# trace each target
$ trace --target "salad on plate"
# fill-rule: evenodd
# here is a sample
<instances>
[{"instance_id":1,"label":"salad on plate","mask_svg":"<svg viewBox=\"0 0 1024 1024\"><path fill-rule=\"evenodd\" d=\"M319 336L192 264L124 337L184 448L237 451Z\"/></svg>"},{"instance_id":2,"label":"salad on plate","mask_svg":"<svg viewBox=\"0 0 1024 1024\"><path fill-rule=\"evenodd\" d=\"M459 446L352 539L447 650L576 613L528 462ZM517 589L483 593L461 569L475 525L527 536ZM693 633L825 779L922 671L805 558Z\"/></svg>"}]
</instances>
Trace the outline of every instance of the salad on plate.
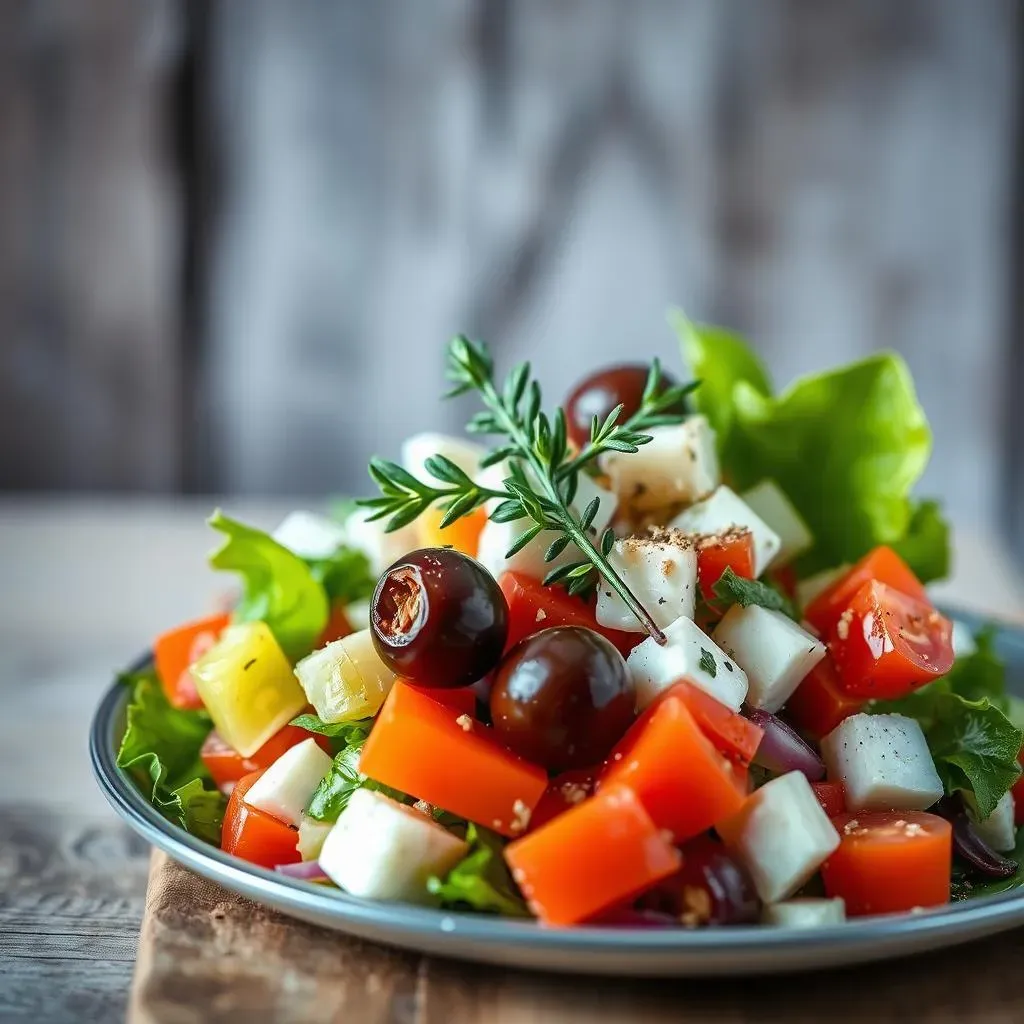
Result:
<instances>
[{"instance_id":1,"label":"salad on plate","mask_svg":"<svg viewBox=\"0 0 1024 1024\"><path fill-rule=\"evenodd\" d=\"M932 603L924 586L948 571L948 529L937 503L911 496L930 453L930 431L904 362L889 352L803 379L777 394L756 355L738 336L672 316L693 380L681 385L653 363L598 369L550 413L528 364L498 380L487 348L459 336L446 351L452 394L474 393L481 403L464 439L425 432L408 439L397 462L373 458L368 470L380 493L323 515L295 511L270 534L216 512L208 522L224 538L210 564L239 575L240 591L229 610L172 629L154 640L152 666L122 679L131 690L118 763L167 820L246 862L362 897L523 918L558 925L826 927L855 916L915 912L1022 884L1020 731L990 630L966 637Z\"/></svg>"}]
</instances>

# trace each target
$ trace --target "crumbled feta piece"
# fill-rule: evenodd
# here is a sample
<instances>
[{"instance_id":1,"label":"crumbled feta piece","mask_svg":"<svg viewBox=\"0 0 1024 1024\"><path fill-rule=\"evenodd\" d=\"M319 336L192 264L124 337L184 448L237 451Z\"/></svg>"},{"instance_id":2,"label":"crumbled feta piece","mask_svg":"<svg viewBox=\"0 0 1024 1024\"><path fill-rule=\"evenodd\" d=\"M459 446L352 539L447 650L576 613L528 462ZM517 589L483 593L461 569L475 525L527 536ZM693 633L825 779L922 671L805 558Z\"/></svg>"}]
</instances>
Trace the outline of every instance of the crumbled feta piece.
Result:
<instances>
[{"instance_id":1,"label":"crumbled feta piece","mask_svg":"<svg viewBox=\"0 0 1024 1024\"><path fill-rule=\"evenodd\" d=\"M318 860L325 839L333 827L333 822L323 822L303 814L298 827L296 847L302 861L313 861Z\"/></svg>"},{"instance_id":2,"label":"crumbled feta piece","mask_svg":"<svg viewBox=\"0 0 1024 1024\"><path fill-rule=\"evenodd\" d=\"M419 546L419 534L415 521L391 533L386 532L387 517L371 522L367 518L374 513L369 509L359 508L346 519L345 528L348 543L365 554L374 575L379 577L396 561Z\"/></svg>"},{"instance_id":3,"label":"crumbled feta piece","mask_svg":"<svg viewBox=\"0 0 1024 1024\"><path fill-rule=\"evenodd\" d=\"M778 553L780 546L780 538L754 511L727 486L722 485L711 495L686 509L674 518L670 525L688 533L709 534L720 533L735 527L745 527L751 531L754 547L754 576L760 576Z\"/></svg>"},{"instance_id":4,"label":"crumbled feta piece","mask_svg":"<svg viewBox=\"0 0 1024 1024\"><path fill-rule=\"evenodd\" d=\"M846 719L821 741L821 751L831 780L843 782L847 807L853 810L925 810L938 800L944 791L919 722L896 713L873 715L861 713Z\"/></svg>"},{"instance_id":5,"label":"crumbled feta piece","mask_svg":"<svg viewBox=\"0 0 1024 1024\"><path fill-rule=\"evenodd\" d=\"M749 684L747 703L773 713L781 708L808 674L826 655L825 646L782 613L755 605L745 607L733 605L712 633L712 638L746 673Z\"/></svg>"},{"instance_id":6,"label":"crumbled feta piece","mask_svg":"<svg viewBox=\"0 0 1024 1024\"><path fill-rule=\"evenodd\" d=\"M479 471L479 465L487 451L480 445L464 439L439 433L425 432L412 435L403 442L401 449L401 463L406 470L422 479L432 482L436 479L426 470L426 460L436 454L447 458L470 477L474 477Z\"/></svg>"},{"instance_id":7,"label":"crumbled feta piece","mask_svg":"<svg viewBox=\"0 0 1024 1024\"><path fill-rule=\"evenodd\" d=\"M657 538L632 537L616 541L608 556L609 562L659 627L663 628L681 616L694 618L697 583L697 556L692 539L678 531L661 531ZM601 580L598 586L596 618L601 626L642 633L643 626L618 595L605 581Z\"/></svg>"},{"instance_id":8,"label":"crumbled feta piece","mask_svg":"<svg viewBox=\"0 0 1024 1024\"><path fill-rule=\"evenodd\" d=\"M621 502L638 511L662 508L682 502L693 502L714 490L720 481L720 470L716 451L714 433L704 416L691 416L682 424L650 428L647 432L653 439L634 453L608 452L601 456L601 464Z\"/></svg>"},{"instance_id":9,"label":"crumbled feta piece","mask_svg":"<svg viewBox=\"0 0 1024 1024\"><path fill-rule=\"evenodd\" d=\"M765 479L741 495L743 501L779 536L780 548L773 561L776 566L784 565L812 547L814 539L808 527L788 498L773 480Z\"/></svg>"},{"instance_id":10,"label":"crumbled feta piece","mask_svg":"<svg viewBox=\"0 0 1024 1024\"><path fill-rule=\"evenodd\" d=\"M761 899L767 903L777 903L793 895L817 870L839 845L840 837L819 803L809 782L802 773L794 771L771 780L753 793L735 816L715 826L726 844L747 868Z\"/></svg>"},{"instance_id":11,"label":"crumbled feta piece","mask_svg":"<svg viewBox=\"0 0 1024 1024\"><path fill-rule=\"evenodd\" d=\"M288 514L272 533L273 539L300 557L308 559L323 559L331 557L338 548L346 543L347 536L344 526L340 523L318 514L301 510L297 510Z\"/></svg>"},{"instance_id":12,"label":"crumbled feta piece","mask_svg":"<svg viewBox=\"0 0 1024 1024\"><path fill-rule=\"evenodd\" d=\"M826 898L798 898L768 905L764 907L762 919L765 924L776 926L795 928L815 928L841 924L846 920L844 900L840 897L830 899Z\"/></svg>"},{"instance_id":13,"label":"crumbled feta piece","mask_svg":"<svg viewBox=\"0 0 1024 1024\"><path fill-rule=\"evenodd\" d=\"M372 899L423 902L427 900L426 880L432 875L445 876L467 852L469 845L420 812L397 802L376 791L356 789L324 844L319 859L320 867L338 886L355 896Z\"/></svg>"},{"instance_id":14,"label":"crumbled feta piece","mask_svg":"<svg viewBox=\"0 0 1024 1024\"><path fill-rule=\"evenodd\" d=\"M301 823L305 809L318 785L331 768L332 760L311 737L289 749L268 767L243 797L245 803L296 827Z\"/></svg>"},{"instance_id":15,"label":"crumbled feta piece","mask_svg":"<svg viewBox=\"0 0 1024 1024\"><path fill-rule=\"evenodd\" d=\"M661 646L650 636L632 649L626 662L636 687L638 708L642 710L662 692L684 677L732 710L738 710L747 694L748 681L743 669L728 656L690 618L680 617L663 629L667 643Z\"/></svg>"}]
</instances>

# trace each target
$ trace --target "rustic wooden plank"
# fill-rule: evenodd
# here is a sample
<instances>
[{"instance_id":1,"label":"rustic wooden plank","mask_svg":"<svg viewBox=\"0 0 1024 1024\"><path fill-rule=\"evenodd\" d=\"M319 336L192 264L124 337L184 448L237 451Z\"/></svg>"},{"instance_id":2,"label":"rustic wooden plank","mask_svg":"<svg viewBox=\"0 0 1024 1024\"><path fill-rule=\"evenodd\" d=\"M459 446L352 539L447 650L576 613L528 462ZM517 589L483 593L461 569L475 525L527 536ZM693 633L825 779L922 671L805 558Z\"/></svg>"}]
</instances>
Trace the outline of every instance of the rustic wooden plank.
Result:
<instances>
[{"instance_id":1,"label":"rustic wooden plank","mask_svg":"<svg viewBox=\"0 0 1024 1024\"><path fill-rule=\"evenodd\" d=\"M722 93L717 238L721 260L716 286L715 315L752 335L780 381L886 346L906 354L935 433L935 456L922 488L943 497L957 522L994 526L999 505L1004 416L1015 398L1005 373L1011 341L1008 327L1014 280L1007 272L1010 254L1020 43L1017 5L1008 0L966 5L955 0L910 3L772 0L754 5L730 2Z\"/></svg>"},{"instance_id":2,"label":"rustic wooden plank","mask_svg":"<svg viewBox=\"0 0 1024 1024\"><path fill-rule=\"evenodd\" d=\"M171 80L177 56L178 4L173 0L138 5L130 0L11 0L0 14L0 334L0 432L18 441L0 449L0 487L172 489L179 477L176 329L177 279L176 196L168 149Z\"/></svg>"}]
</instances>

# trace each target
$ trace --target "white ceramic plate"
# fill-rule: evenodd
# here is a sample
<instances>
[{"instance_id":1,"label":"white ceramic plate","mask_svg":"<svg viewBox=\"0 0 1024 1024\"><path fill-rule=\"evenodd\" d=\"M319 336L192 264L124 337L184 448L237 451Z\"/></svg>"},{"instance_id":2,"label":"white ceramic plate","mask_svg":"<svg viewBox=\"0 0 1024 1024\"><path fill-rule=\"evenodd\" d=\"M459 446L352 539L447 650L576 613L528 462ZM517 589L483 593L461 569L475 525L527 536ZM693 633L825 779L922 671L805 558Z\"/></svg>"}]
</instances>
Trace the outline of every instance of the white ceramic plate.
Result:
<instances>
[{"instance_id":1,"label":"white ceramic plate","mask_svg":"<svg viewBox=\"0 0 1024 1024\"><path fill-rule=\"evenodd\" d=\"M366 901L316 884L292 881L224 854L168 822L141 796L125 773L116 766L116 751L125 726L126 688L115 683L104 697L91 724L90 751L95 775L106 797L131 828L179 862L228 889L297 918L355 936L425 953L539 970L625 976L665 976L748 975L812 969L873 961L954 945L1024 924L1024 888L919 914L853 920L841 926L810 931L750 926L695 930L578 927L559 929L483 915L453 913L401 904ZM997 640L1013 680L1024 680L1024 631L1006 627ZM976 626L972 616L959 614L955 617Z\"/></svg>"}]
</instances>

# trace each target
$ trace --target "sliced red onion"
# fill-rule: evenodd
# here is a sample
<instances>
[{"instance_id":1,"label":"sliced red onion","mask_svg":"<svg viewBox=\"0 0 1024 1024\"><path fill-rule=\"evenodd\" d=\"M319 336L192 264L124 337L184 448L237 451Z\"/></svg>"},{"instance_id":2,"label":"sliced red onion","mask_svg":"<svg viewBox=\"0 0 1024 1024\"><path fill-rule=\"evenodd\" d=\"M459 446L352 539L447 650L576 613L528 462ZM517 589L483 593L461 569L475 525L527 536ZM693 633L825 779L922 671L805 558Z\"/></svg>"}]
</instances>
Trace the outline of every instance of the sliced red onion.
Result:
<instances>
[{"instance_id":1,"label":"sliced red onion","mask_svg":"<svg viewBox=\"0 0 1024 1024\"><path fill-rule=\"evenodd\" d=\"M323 871L317 861L303 861L305 862L277 865L274 870L288 877L306 881L326 881L328 877Z\"/></svg>"},{"instance_id":2,"label":"sliced red onion","mask_svg":"<svg viewBox=\"0 0 1024 1024\"><path fill-rule=\"evenodd\" d=\"M744 712L747 718L763 730L764 734L753 762L775 773L801 772L812 782L821 780L825 774L824 763L814 749L787 724L776 716L760 709L747 707Z\"/></svg>"},{"instance_id":3,"label":"sliced red onion","mask_svg":"<svg viewBox=\"0 0 1024 1024\"><path fill-rule=\"evenodd\" d=\"M951 822L953 833L953 845L955 852L979 872L991 878L1006 878L1017 872L1018 862L1003 856L992 848L977 832L973 823L968 815L961 796L957 794L942 799L935 809L938 814Z\"/></svg>"}]
</instances>

